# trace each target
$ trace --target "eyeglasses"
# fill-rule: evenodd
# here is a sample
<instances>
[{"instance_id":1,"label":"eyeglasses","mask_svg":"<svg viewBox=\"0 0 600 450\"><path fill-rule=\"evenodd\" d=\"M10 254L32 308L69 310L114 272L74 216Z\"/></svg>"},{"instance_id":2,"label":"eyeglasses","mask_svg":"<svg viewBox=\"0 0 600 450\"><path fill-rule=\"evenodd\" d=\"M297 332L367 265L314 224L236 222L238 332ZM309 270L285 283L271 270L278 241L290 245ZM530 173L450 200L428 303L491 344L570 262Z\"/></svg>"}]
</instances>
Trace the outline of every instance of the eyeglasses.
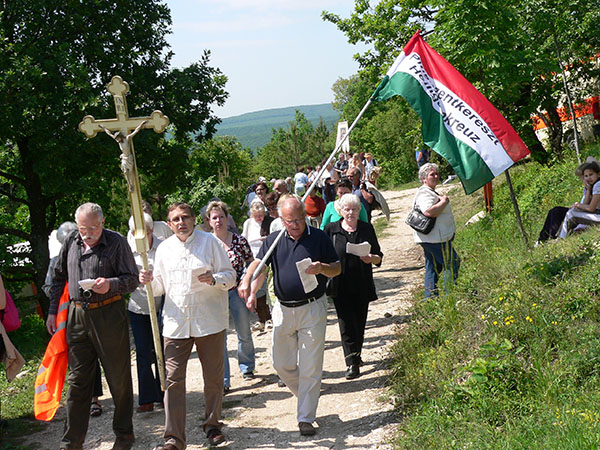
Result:
<instances>
[{"instance_id":1,"label":"eyeglasses","mask_svg":"<svg viewBox=\"0 0 600 450\"><path fill-rule=\"evenodd\" d=\"M98 226L92 226L88 227L82 226L78 226L79 233L86 234L89 232L94 233L99 230L100 226L101 225L96 225Z\"/></svg>"},{"instance_id":2,"label":"eyeglasses","mask_svg":"<svg viewBox=\"0 0 600 450\"><path fill-rule=\"evenodd\" d=\"M295 224L293 225L298 225L304 222L305 220L304 218L298 219L294 219L290 220L283 218L282 217L282 221L287 225L290 225Z\"/></svg>"}]
</instances>

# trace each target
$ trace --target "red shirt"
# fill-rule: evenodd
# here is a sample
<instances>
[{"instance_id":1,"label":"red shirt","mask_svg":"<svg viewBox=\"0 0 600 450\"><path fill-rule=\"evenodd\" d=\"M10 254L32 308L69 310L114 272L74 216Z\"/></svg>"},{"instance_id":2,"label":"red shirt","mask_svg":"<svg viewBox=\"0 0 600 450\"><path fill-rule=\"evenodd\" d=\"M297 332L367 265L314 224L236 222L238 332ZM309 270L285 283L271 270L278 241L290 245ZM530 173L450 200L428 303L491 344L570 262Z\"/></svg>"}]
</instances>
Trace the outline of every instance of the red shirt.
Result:
<instances>
[{"instance_id":1,"label":"red shirt","mask_svg":"<svg viewBox=\"0 0 600 450\"><path fill-rule=\"evenodd\" d=\"M322 215L325 210L326 205L323 199L317 196L308 196L305 202L305 209L308 216L315 217Z\"/></svg>"}]
</instances>

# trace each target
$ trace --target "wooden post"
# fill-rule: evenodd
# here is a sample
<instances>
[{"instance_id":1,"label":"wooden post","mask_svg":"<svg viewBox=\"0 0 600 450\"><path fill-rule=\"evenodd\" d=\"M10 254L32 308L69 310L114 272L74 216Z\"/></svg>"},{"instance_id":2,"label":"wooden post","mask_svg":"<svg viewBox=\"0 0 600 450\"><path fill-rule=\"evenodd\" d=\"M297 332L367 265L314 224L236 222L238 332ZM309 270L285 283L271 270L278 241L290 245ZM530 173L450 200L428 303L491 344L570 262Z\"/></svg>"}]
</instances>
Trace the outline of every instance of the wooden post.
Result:
<instances>
[{"instance_id":1,"label":"wooden post","mask_svg":"<svg viewBox=\"0 0 600 450\"><path fill-rule=\"evenodd\" d=\"M493 192L492 183L491 181L485 185L484 188L484 197L485 207L488 214L491 213L493 206Z\"/></svg>"},{"instance_id":2,"label":"wooden post","mask_svg":"<svg viewBox=\"0 0 600 450\"><path fill-rule=\"evenodd\" d=\"M158 110L153 111L151 115L147 117L129 118L125 96L129 91L129 85L119 76L114 76L107 87L108 92L113 96L117 117L113 119L103 119L97 120L91 115L85 116L79 125L79 130L89 138L95 137L98 132L105 132L118 143L122 153L120 157L122 170L128 185L128 194L131 206L135 229L134 235L137 252L141 254L144 271L149 269L147 253L149 249L143 215L141 194L132 138L142 129L153 128L156 133L163 133L170 120ZM164 362L157 317L151 283L147 283L146 289L155 350L162 390L166 389L165 379Z\"/></svg>"}]
</instances>

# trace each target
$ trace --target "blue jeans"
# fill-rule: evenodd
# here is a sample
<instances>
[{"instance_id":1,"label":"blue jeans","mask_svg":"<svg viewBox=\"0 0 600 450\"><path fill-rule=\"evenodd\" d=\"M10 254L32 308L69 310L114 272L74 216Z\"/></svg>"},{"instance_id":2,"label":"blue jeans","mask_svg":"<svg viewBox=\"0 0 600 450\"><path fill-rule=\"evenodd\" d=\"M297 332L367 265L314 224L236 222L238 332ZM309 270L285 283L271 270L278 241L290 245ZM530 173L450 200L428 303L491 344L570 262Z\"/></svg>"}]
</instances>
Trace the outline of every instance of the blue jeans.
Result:
<instances>
[{"instance_id":1,"label":"blue jeans","mask_svg":"<svg viewBox=\"0 0 600 450\"><path fill-rule=\"evenodd\" d=\"M237 350L239 368L243 374L255 371L255 351L250 327L251 313L246 306L244 300L239 297L236 288L229 290L229 308L230 316L233 320L238 340L238 352ZM230 370L229 359L227 353L227 333L225 333L225 356L224 383L225 387L230 387Z\"/></svg>"},{"instance_id":2,"label":"blue jeans","mask_svg":"<svg viewBox=\"0 0 600 450\"><path fill-rule=\"evenodd\" d=\"M157 363L154 351L154 345L151 324L149 315L139 314L128 311L136 348L137 371L138 381L138 402L140 405L163 401L163 393L161 389ZM152 363L155 363L155 373L152 369Z\"/></svg>"},{"instance_id":3,"label":"blue jeans","mask_svg":"<svg viewBox=\"0 0 600 450\"><path fill-rule=\"evenodd\" d=\"M424 250L425 264L424 297L429 298L438 295L437 283L439 279L439 275L443 273L443 288L445 293L449 284L453 284L458 275L460 264L460 260L452 245L452 238L448 241L439 243L420 243Z\"/></svg>"}]
</instances>

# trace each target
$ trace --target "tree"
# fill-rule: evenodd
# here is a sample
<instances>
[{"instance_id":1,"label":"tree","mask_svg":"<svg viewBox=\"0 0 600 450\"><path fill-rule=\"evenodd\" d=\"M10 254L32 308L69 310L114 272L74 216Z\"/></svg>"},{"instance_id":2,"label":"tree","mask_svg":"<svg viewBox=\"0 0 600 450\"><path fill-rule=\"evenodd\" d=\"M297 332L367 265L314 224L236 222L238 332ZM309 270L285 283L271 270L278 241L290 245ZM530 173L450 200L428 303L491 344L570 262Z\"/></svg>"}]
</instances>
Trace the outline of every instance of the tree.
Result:
<instances>
[{"instance_id":1,"label":"tree","mask_svg":"<svg viewBox=\"0 0 600 450\"><path fill-rule=\"evenodd\" d=\"M529 146L533 156L543 160L549 158L532 129L530 117L542 108L554 112L561 97L560 86L552 74L560 71L554 46L555 41L569 55L568 63L579 67L585 65L587 69L572 73L572 83L579 84L599 75L599 70L588 63L590 57L599 53L600 45L597 30L600 7L598 0L587 2L576 0L570 2L519 0L500 2L492 1L452 0L441 2L434 0L384 0L371 7L369 0L356 0L354 13L346 19L324 11L323 18L333 23L346 35L350 43L365 42L373 47L357 57L362 73L371 78L375 72L380 78L414 32L421 29L431 45L448 60L493 103L514 126ZM560 139L553 139L552 151L560 155ZM560 123L554 123L553 131L560 127Z\"/></svg>"},{"instance_id":2,"label":"tree","mask_svg":"<svg viewBox=\"0 0 600 450\"><path fill-rule=\"evenodd\" d=\"M294 175L300 167L310 165L315 166L321 163L332 150L327 147L330 133L322 120L315 128L300 111L296 111L295 120L289 123L287 129L280 128L272 131L271 141L259 150L255 158L255 174L271 178L283 178Z\"/></svg>"},{"instance_id":3,"label":"tree","mask_svg":"<svg viewBox=\"0 0 600 450\"><path fill-rule=\"evenodd\" d=\"M103 135L89 141L76 128L84 115L91 114L97 118L114 117L113 104L104 87L117 73L130 83L131 91L128 102L130 116L146 115L154 109L160 109L169 116L174 126L170 131L182 143L190 141L189 133L196 132L200 139L211 136L218 121L211 109L212 104L223 104L227 96L223 88L227 78L217 69L209 66L209 52L205 52L198 62L186 68L171 70L168 66L173 55L165 38L170 31L171 19L167 5L157 0L125 0L117 2L98 0L87 5L76 1L15 0L4 3L0 15L0 107L4 113L0 126L0 206L2 213L0 233L12 236L6 241L28 240L31 244L31 258L33 270L16 266L4 270L32 275L38 289L43 282L48 262L48 236L59 220L70 218L76 204L89 199L112 209L114 201L122 222L125 204L122 178L118 165L118 150L113 142ZM168 145L162 137L146 131L136 136L136 147L141 174L149 167L147 183L160 186L155 191L145 183L143 195L164 190L166 181L175 181L181 169L173 170L172 162L186 160L185 149L181 146ZM110 210L107 224L115 220ZM159 147L159 151L147 151Z\"/></svg>"}]
</instances>

